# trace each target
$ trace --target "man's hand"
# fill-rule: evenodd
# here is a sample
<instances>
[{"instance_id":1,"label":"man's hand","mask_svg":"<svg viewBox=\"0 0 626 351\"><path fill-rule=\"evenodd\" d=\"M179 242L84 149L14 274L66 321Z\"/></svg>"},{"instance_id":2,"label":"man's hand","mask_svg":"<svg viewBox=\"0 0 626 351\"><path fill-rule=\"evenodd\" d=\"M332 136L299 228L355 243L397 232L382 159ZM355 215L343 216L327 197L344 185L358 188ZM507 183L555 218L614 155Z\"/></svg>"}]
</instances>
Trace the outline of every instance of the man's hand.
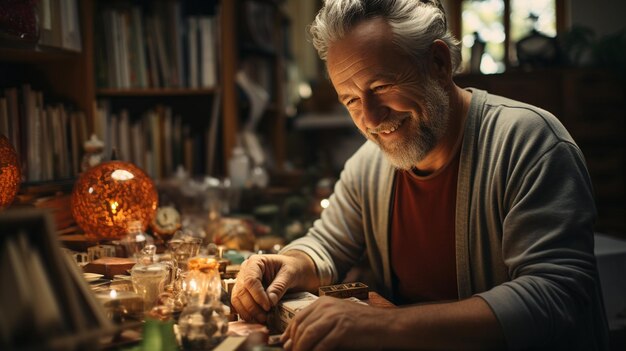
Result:
<instances>
[{"instance_id":1,"label":"man's hand","mask_svg":"<svg viewBox=\"0 0 626 351\"><path fill-rule=\"evenodd\" d=\"M285 349L297 351L306 350L363 349L381 349L383 340L375 337L376 333L384 330L381 315L381 309L363 305L350 301L331 297L323 296L306 308L296 314L281 337Z\"/></svg>"},{"instance_id":2,"label":"man's hand","mask_svg":"<svg viewBox=\"0 0 626 351\"><path fill-rule=\"evenodd\" d=\"M298 289L305 290L311 288L307 285L318 282L314 264L306 254L288 252L287 255L253 255L242 264L231 297L232 305L242 318L247 321L255 321L259 323L265 323L267 319L267 313L271 307L275 305L289 289Z\"/></svg>"}]
</instances>

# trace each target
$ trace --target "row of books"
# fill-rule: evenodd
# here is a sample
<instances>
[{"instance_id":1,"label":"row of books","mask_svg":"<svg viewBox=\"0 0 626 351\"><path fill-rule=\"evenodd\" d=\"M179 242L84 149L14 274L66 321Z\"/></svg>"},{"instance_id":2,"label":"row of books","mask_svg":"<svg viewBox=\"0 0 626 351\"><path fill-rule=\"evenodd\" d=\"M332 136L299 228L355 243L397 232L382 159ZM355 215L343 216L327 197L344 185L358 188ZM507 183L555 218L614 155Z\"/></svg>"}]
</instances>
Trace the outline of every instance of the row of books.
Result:
<instances>
[{"instance_id":1,"label":"row of books","mask_svg":"<svg viewBox=\"0 0 626 351\"><path fill-rule=\"evenodd\" d=\"M180 1L155 2L150 9L145 9L137 5L105 7L96 21L95 43L97 83L100 88L215 88L218 82L218 17L214 15L185 15L183 5Z\"/></svg>"},{"instance_id":2,"label":"row of books","mask_svg":"<svg viewBox=\"0 0 626 351\"><path fill-rule=\"evenodd\" d=\"M40 91L32 89L30 85L24 84L19 88L15 87L5 89L0 97L0 134L6 135L17 151L22 163L22 173L25 181L34 182L73 178L79 174L84 142L88 137L88 130L86 118L83 112L74 110L68 106L61 103L45 103L44 94Z\"/></svg>"},{"instance_id":3,"label":"row of books","mask_svg":"<svg viewBox=\"0 0 626 351\"><path fill-rule=\"evenodd\" d=\"M162 179L170 176L181 166L190 173L197 174L209 174L214 161L216 142L217 117L215 112L205 118L213 123L204 123L203 128L198 128L185 121L181 115L177 114L171 106L157 105L139 115L133 115L126 109L113 111L108 100L100 100L95 116L95 132L105 143L105 159L114 153L116 159L131 162L145 171L152 179ZM219 94L214 99L214 105L219 103Z\"/></svg>"}]
</instances>

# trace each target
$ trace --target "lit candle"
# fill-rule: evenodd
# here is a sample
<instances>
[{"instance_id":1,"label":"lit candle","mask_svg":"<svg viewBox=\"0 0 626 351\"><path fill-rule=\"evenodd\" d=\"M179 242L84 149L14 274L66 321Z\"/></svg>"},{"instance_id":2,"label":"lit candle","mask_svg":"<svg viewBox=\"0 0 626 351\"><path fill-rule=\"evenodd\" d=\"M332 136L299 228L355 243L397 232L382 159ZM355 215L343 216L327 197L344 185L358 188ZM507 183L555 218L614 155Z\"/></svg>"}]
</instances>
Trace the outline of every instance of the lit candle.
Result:
<instances>
[{"instance_id":1,"label":"lit candle","mask_svg":"<svg viewBox=\"0 0 626 351\"><path fill-rule=\"evenodd\" d=\"M116 290L112 289L109 294L109 296L111 299L111 318L115 324L120 324L122 323L124 319L125 310L122 305L121 307L121 302L118 298L118 294Z\"/></svg>"}]
</instances>

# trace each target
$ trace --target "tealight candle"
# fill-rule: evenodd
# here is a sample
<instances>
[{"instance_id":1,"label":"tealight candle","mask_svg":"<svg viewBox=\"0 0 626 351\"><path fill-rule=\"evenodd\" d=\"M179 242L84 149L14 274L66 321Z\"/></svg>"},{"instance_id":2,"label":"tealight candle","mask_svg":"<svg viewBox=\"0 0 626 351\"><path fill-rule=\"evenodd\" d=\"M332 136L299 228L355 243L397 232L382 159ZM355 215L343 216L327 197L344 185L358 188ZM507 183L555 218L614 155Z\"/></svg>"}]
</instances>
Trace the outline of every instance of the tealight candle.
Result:
<instances>
[{"instance_id":1,"label":"tealight candle","mask_svg":"<svg viewBox=\"0 0 626 351\"><path fill-rule=\"evenodd\" d=\"M133 318L140 319L143 312L143 300L137 293L130 291L119 291L115 289L110 290L97 293L96 296L102 304L106 312L108 318L116 323L120 323L129 318Z\"/></svg>"}]
</instances>

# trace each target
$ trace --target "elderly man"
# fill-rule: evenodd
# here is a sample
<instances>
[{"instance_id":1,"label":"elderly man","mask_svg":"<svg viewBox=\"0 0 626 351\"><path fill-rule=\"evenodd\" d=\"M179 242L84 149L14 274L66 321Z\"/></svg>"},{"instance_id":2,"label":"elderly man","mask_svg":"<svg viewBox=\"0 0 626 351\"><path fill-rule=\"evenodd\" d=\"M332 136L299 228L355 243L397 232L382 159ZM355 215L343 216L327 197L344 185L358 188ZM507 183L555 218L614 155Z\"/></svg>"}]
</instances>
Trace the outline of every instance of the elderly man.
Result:
<instances>
[{"instance_id":1,"label":"elderly man","mask_svg":"<svg viewBox=\"0 0 626 351\"><path fill-rule=\"evenodd\" d=\"M266 321L268 311L287 291L308 290L340 281L347 271L366 253L383 295L402 307L397 309L379 309L325 296L297 314L282 336L286 350L362 349L532 349L607 350L607 332L593 250L594 200L582 153L559 121L547 111L475 89L461 89L451 79L460 62L459 44L448 32L442 6L435 0L326 0L310 29L316 50L326 63L330 80L357 127L368 140L346 164L328 206L306 236L291 243L278 255L253 255L243 266L232 295L232 304L245 320Z\"/></svg>"}]
</instances>

